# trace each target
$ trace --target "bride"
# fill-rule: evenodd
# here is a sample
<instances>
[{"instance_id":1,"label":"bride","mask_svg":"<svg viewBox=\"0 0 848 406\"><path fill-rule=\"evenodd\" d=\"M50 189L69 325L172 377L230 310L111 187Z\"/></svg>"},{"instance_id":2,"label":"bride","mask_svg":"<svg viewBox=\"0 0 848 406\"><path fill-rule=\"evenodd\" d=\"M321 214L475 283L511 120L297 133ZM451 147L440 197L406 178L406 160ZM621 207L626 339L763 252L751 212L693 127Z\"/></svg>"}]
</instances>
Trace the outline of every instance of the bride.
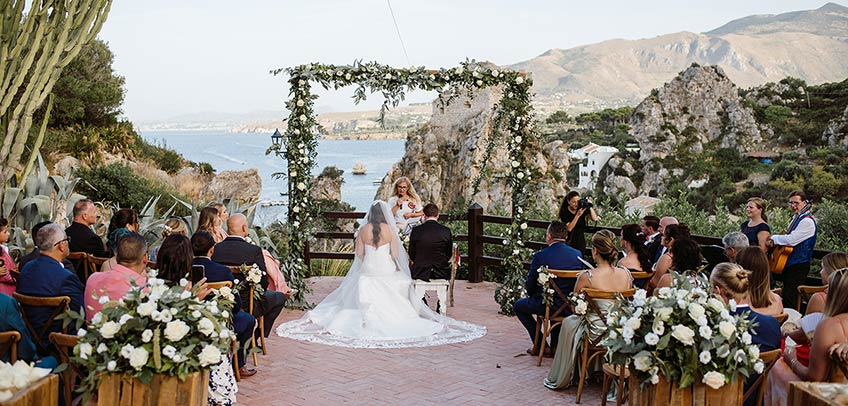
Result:
<instances>
[{"instance_id":1,"label":"bride","mask_svg":"<svg viewBox=\"0 0 848 406\"><path fill-rule=\"evenodd\" d=\"M337 346L360 348L394 348L430 346L469 341L483 336L486 332L485 327L459 321L437 314L424 304L421 297L416 298L412 284L407 253L399 241L398 230L394 223L392 214L385 201L375 201L371 206L364 223L357 232L355 239L355 259L341 285L312 310L300 319L281 324L276 331L279 336Z\"/></svg>"}]
</instances>

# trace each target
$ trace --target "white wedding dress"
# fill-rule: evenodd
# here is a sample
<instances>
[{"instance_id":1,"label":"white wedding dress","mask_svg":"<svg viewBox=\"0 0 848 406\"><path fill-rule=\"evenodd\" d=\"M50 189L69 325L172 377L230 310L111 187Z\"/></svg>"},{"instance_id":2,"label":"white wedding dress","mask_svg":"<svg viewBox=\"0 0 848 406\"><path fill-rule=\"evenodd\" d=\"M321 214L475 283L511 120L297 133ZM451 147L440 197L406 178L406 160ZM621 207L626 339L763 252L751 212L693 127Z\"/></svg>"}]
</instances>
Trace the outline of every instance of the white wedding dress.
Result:
<instances>
[{"instance_id":1,"label":"white wedding dress","mask_svg":"<svg viewBox=\"0 0 848 406\"><path fill-rule=\"evenodd\" d=\"M484 336L487 332L485 327L452 319L435 313L414 295L406 253L399 241L396 226L385 202L379 201L372 204L364 228L372 231L375 227L392 232L391 236L381 236L380 241L390 241L376 245L371 233L359 233L356 238L357 256L347 275L339 287L319 304L300 319L281 324L277 330L278 336L330 345L358 348L395 348L433 346L468 341Z\"/></svg>"}]
</instances>

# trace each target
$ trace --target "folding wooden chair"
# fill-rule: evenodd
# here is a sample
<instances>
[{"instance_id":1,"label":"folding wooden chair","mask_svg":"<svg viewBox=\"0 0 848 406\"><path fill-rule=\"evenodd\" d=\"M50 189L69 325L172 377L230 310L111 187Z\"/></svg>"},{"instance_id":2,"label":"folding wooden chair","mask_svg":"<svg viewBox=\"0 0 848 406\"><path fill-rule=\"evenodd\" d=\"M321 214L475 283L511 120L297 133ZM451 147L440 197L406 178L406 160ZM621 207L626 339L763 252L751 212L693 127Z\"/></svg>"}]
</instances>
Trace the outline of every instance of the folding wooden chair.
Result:
<instances>
[{"instance_id":1,"label":"folding wooden chair","mask_svg":"<svg viewBox=\"0 0 848 406\"><path fill-rule=\"evenodd\" d=\"M624 389L624 383L629 379L630 373L629 369L626 364L624 367L607 363L603 363L603 374L604 372L603 384L601 394L601 405L606 406L607 400L606 394L607 394L612 379L616 380L617 397L616 398L616 405L619 406L623 405L627 398L628 393Z\"/></svg>"},{"instance_id":2,"label":"folding wooden chair","mask_svg":"<svg viewBox=\"0 0 848 406\"><path fill-rule=\"evenodd\" d=\"M584 387L589 365L594 358L598 356L606 353L606 349L600 345L605 335L592 338L586 333L583 338L583 348L581 356L579 384L576 396L576 403L580 403L582 392ZM613 300L619 296L626 298L632 298L636 291L635 289L630 289L618 292L610 292L587 288L583 290L585 294L588 306L587 313L591 312L600 321L606 329L606 316L597 303L598 300Z\"/></svg>"},{"instance_id":3,"label":"folding wooden chair","mask_svg":"<svg viewBox=\"0 0 848 406\"><path fill-rule=\"evenodd\" d=\"M67 296L45 297L37 297L25 295L16 292L12 294L18 302L19 308L22 318L31 336L35 343L40 354L50 354L56 356L58 355L55 349L46 348L42 341L49 340L48 334L53 323L56 317L68 310L71 299ZM26 307L43 307L52 308L53 310L46 322L39 330L36 330L29 319Z\"/></svg>"},{"instance_id":4,"label":"folding wooden chair","mask_svg":"<svg viewBox=\"0 0 848 406\"><path fill-rule=\"evenodd\" d=\"M255 302L254 295L254 289L251 285L247 292L248 298L248 310L250 314L255 316L260 330L260 343L263 356L268 354L267 353L265 342L264 321L264 314L256 317L254 313L254 306ZM240 277L244 279L247 275L242 272L242 266L229 266L230 270L237 279ZM257 346L257 341L254 334L251 339L251 345L253 349ZM253 355L254 365L258 367L258 356L254 351ZM245 265L246 269L250 269L254 264Z\"/></svg>"},{"instance_id":5,"label":"folding wooden chair","mask_svg":"<svg viewBox=\"0 0 848 406\"><path fill-rule=\"evenodd\" d=\"M801 307L803 302L809 302L809 301L813 294L825 291L827 287L825 286L815 286L801 285L797 287L798 296L795 309L799 312L801 312Z\"/></svg>"},{"instance_id":6,"label":"folding wooden chair","mask_svg":"<svg viewBox=\"0 0 848 406\"><path fill-rule=\"evenodd\" d=\"M64 394L65 406L71 406L74 404L80 404L79 400L83 397L79 394L75 399L72 395L73 391L76 386L77 379L86 375L79 367L79 366L71 361L70 356L74 347L80 342L78 336L52 332L49 335L49 340L57 349L60 363L68 366L60 373L60 377Z\"/></svg>"},{"instance_id":7,"label":"folding wooden chair","mask_svg":"<svg viewBox=\"0 0 848 406\"><path fill-rule=\"evenodd\" d=\"M781 325L787 320L789 315L786 313L782 313L775 316L773 317L776 319L777 319L779 325Z\"/></svg>"},{"instance_id":8,"label":"folding wooden chair","mask_svg":"<svg viewBox=\"0 0 848 406\"><path fill-rule=\"evenodd\" d=\"M74 266L81 268L76 271L82 271L84 278L83 283L86 281L92 272L88 258L90 254L83 252L70 252L67 259L73 262Z\"/></svg>"},{"instance_id":9,"label":"folding wooden chair","mask_svg":"<svg viewBox=\"0 0 848 406\"><path fill-rule=\"evenodd\" d=\"M563 293L554 281L551 286L555 292L554 294L561 299L563 303L558 308L553 311L549 305L546 305L545 315L537 315L537 325L533 348L539 350L537 366L541 366L547 339L553 329L562 324L565 317L566 310L570 304L567 295ZM547 269L552 279L576 279L584 270L565 270Z\"/></svg>"},{"instance_id":10,"label":"folding wooden chair","mask_svg":"<svg viewBox=\"0 0 848 406\"><path fill-rule=\"evenodd\" d=\"M782 356L782 351L778 349L773 350L760 353L760 359L764 362L765 366L763 371L749 388L744 392L743 402L747 402L750 396L756 396L755 405L762 405L765 388L769 372L775 364Z\"/></svg>"},{"instance_id":11,"label":"folding wooden chair","mask_svg":"<svg viewBox=\"0 0 848 406\"><path fill-rule=\"evenodd\" d=\"M234 338L231 347L231 360L236 380L236 381L240 381L240 373L237 362L237 338ZM208 288L214 290L219 290L224 287L233 288L233 282L229 281L222 281L218 282L206 282Z\"/></svg>"},{"instance_id":12,"label":"folding wooden chair","mask_svg":"<svg viewBox=\"0 0 848 406\"><path fill-rule=\"evenodd\" d=\"M7 331L5 332L0 332L0 358L4 358L8 352L10 363L13 364L17 361L17 346L19 341L20 343L22 337L19 331Z\"/></svg>"}]
</instances>

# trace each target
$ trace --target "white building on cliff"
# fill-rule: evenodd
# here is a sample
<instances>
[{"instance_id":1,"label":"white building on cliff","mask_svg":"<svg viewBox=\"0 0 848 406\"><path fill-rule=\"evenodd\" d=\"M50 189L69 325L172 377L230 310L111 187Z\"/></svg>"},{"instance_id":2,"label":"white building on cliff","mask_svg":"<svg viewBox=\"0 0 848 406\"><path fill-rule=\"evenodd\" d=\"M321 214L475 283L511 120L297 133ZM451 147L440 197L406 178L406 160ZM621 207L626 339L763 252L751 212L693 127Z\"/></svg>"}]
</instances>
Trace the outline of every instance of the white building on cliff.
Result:
<instances>
[{"instance_id":1,"label":"white building on cliff","mask_svg":"<svg viewBox=\"0 0 848 406\"><path fill-rule=\"evenodd\" d=\"M601 169L605 166L609 159L619 152L617 148L608 146L600 146L590 142L589 144L579 149L574 150L569 153L569 156L574 159L581 160L579 167L579 178L578 189L594 189Z\"/></svg>"}]
</instances>

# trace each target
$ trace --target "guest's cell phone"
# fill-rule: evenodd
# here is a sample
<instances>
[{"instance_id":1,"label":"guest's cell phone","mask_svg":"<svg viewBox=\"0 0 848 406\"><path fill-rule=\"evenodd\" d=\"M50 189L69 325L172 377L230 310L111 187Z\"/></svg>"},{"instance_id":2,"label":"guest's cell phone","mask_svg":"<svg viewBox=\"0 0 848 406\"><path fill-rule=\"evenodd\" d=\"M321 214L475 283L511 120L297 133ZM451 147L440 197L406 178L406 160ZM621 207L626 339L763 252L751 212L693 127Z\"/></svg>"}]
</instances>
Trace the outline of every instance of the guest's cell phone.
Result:
<instances>
[{"instance_id":1,"label":"guest's cell phone","mask_svg":"<svg viewBox=\"0 0 848 406\"><path fill-rule=\"evenodd\" d=\"M190 274L192 284L194 285L196 284L205 277L205 265L193 265L191 271L191 276Z\"/></svg>"}]
</instances>

